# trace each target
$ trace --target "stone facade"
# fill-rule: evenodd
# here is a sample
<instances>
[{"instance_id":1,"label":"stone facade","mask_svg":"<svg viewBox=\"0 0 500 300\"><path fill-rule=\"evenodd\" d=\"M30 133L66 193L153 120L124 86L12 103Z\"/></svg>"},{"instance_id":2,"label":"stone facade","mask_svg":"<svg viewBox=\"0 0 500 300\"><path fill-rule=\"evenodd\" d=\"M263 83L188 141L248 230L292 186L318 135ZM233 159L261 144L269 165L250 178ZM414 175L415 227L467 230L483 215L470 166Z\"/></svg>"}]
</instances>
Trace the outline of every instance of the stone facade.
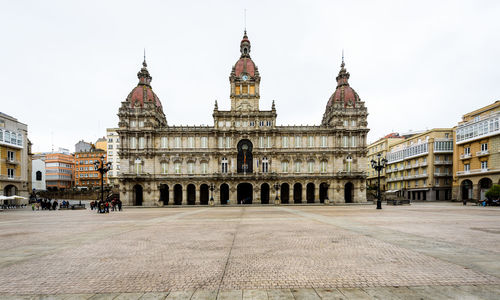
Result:
<instances>
[{"instance_id":1,"label":"stone facade","mask_svg":"<svg viewBox=\"0 0 500 300\"><path fill-rule=\"evenodd\" d=\"M313 126L281 126L276 123L277 112L274 101L270 110L263 110L259 108L261 78L257 67L250 57L251 45L246 32L240 44L241 55L230 73L230 92L231 110L225 111L219 110L216 101L213 112L214 126L168 126L161 103L151 86L151 78L145 61L138 75L139 83L122 103L118 113L119 123L116 131L119 136L120 173L118 177L120 197L124 204L156 206L178 204L209 204L213 196L213 204L233 204L324 203L366 202L366 160L367 110L364 103L348 83L349 75L342 60L335 91L328 101L321 125Z\"/></svg>"}]
</instances>

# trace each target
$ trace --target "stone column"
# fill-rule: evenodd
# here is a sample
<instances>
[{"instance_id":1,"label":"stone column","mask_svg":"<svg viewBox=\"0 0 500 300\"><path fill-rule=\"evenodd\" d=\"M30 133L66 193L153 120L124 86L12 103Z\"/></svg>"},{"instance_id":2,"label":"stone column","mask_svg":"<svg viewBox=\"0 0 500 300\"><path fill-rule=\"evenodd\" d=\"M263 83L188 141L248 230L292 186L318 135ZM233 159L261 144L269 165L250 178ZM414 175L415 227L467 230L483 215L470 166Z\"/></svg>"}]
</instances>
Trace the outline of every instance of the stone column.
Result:
<instances>
[{"instance_id":1,"label":"stone column","mask_svg":"<svg viewBox=\"0 0 500 300\"><path fill-rule=\"evenodd\" d=\"M220 192L219 186L215 185L214 191L213 192L213 196L215 205L221 205Z\"/></svg>"},{"instance_id":2,"label":"stone column","mask_svg":"<svg viewBox=\"0 0 500 300\"><path fill-rule=\"evenodd\" d=\"M302 183L302 203L307 203L307 183Z\"/></svg>"},{"instance_id":3,"label":"stone column","mask_svg":"<svg viewBox=\"0 0 500 300\"><path fill-rule=\"evenodd\" d=\"M228 204L237 204L237 191L235 187L231 187L230 185L229 192L229 199Z\"/></svg>"},{"instance_id":4,"label":"stone column","mask_svg":"<svg viewBox=\"0 0 500 300\"><path fill-rule=\"evenodd\" d=\"M314 203L320 203L319 194L320 187L320 183L315 183L314 196Z\"/></svg>"},{"instance_id":5,"label":"stone column","mask_svg":"<svg viewBox=\"0 0 500 300\"><path fill-rule=\"evenodd\" d=\"M173 186L169 186L169 198L168 205L173 205L174 203L174 190Z\"/></svg>"},{"instance_id":6,"label":"stone column","mask_svg":"<svg viewBox=\"0 0 500 300\"><path fill-rule=\"evenodd\" d=\"M200 186L198 185L199 186L195 186L195 205L200 205ZM210 196L209 194L209 198L210 200ZM210 191L209 192L210 194Z\"/></svg>"},{"instance_id":7,"label":"stone column","mask_svg":"<svg viewBox=\"0 0 500 300\"><path fill-rule=\"evenodd\" d=\"M335 196L334 183L330 183L330 186L329 186L327 191L329 200L330 200L330 203L338 203L339 201L339 199Z\"/></svg>"},{"instance_id":8,"label":"stone column","mask_svg":"<svg viewBox=\"0 0 500 300\"><path fill-rule=\"evenodd\" d=\"M183 199L182 204L184 205L188 205L188 192L187 185L185 186L183 186Z\"/></svg>"},{"instance_id":9,"label":"stone column","mask_svg":"<svg viewBox=\"0 0 500 300\"><path fill-rule=\"evenodd\" d=\"M253 187L253 194L254 194L252 203L255 204L261 204L260 189L257 185L254 189Z\"/></svg>"}]
</instances>

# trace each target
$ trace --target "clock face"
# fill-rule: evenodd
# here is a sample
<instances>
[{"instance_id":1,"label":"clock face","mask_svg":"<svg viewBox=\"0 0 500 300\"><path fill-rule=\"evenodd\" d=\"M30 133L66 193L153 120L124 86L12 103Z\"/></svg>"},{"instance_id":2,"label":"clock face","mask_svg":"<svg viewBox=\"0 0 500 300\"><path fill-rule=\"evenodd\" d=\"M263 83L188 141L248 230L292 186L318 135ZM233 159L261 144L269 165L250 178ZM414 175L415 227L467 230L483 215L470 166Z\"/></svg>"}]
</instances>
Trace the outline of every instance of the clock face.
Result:
<instances>
[{"instance_id":1,"label":"clock face","mask_svg":"<svg viewBox=\"0 0 500 300\"><path fill-rule=\"evenodd\" d=\"M247 75L243 75L242 78L245 82L248 78L248 76Z\"/></svg>"}]
</instances>

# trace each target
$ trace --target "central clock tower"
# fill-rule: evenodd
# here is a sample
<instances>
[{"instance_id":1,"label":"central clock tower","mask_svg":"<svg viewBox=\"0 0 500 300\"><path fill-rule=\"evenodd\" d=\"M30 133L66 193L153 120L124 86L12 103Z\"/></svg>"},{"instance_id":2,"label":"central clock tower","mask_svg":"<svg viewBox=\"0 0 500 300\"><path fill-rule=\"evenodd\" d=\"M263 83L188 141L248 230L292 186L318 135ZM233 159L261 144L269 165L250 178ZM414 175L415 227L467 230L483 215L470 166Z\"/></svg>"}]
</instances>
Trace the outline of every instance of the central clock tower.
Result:
<instances>
[{"instance_id":1,"label":"central clock tower","mask_svg":"<svg viewBox=\"0 0 500 300\"><path fill-rule=\"evenodd\" d=\"M231 111L259 111L259 105L260 93L259 89L260 81L260 76L257 67L250 57L251 44L245 30L243 38L240 44L240 51L241 55L240 58L233 67L230 76L230 82L231 88L230 92L231 106Z\"/></svg>"}]
</instances>

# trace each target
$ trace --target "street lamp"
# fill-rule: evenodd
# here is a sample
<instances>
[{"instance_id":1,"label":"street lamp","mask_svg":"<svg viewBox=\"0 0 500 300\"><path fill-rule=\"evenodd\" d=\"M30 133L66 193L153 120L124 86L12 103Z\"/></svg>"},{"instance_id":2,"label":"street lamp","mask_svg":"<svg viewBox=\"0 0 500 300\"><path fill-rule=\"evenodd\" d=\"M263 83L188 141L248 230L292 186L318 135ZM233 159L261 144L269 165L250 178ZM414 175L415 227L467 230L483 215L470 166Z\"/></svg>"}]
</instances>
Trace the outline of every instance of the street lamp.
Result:
<instances>
[{"instance_id":1,"label":"street lamp","mask_svg":"<svg viewBox=\"0 0 500 300\"><path fill-rule=\"evenodd\" d=\"M275 183L274 186L274 187L276 191L275 205L279 205L280 201L278 195L278 190L280 189L280 185L279 183Z\"/></svg>"},{"instance_id":2,"label":"street lamp","mask_svg":"<svg viewBox=\"0 0 500 300\"><path fill-rule=\"evenodd\" d=\"M215 186L212 182L210 185L211 196L210 199L210 205L213 206L214 204L213 192L215 188Z\"/></svg>"},{"instance_id":3,"label":"street lamp","mask_svg":"<svg viewBox=\"0 0 500 300\"><path fill-rule=\"evenodd\" d=\"M94 169L100 173L101 175L101 201L105 201L103 199L103 180L104 174L106 174L111 168L111 162L106 162L108 163L104 164L104 155L102 155L99 160L94 161Z\"/></svg>"},{"instance_id":4,"label":"street lamp","mask_svg":"<svg viewBox=\"0 0 500 300\"><path fill-rule=\"evenodd\" d=\"M381 158L381 153L377 154L377 160L371 160L371 164L372 168L376 170L378 172L377 185L377 205L376 209L382 209L381 204L381 200L380 181L380 171L386 167L387 161L385 158Z\"/></svg>"}]
</instances>

